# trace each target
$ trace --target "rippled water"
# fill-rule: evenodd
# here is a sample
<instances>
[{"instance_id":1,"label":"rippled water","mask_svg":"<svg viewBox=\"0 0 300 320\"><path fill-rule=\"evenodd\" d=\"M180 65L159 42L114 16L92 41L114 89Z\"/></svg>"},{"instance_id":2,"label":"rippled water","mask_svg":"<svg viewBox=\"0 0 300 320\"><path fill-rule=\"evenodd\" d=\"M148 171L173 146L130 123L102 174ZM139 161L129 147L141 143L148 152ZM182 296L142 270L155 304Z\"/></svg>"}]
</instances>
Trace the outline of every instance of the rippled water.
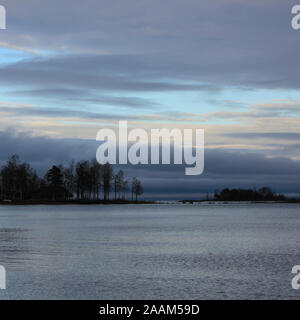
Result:
<instances>
[{"instance_id":1,"label":"rippled water","mask_svg":"<svg viewBox=\"0 0 300 320\"><path fill-rule=\"evenodd\" d=\"M291 286L291 267L300 263L300 206L291 204L277 204L175 205L157 205L23 206L0 206L0 263L6 267L7 275L7 290L0 290L0 299L276 299L300 299L300 291L293 290Z\"/></svg>"}]
</instances>

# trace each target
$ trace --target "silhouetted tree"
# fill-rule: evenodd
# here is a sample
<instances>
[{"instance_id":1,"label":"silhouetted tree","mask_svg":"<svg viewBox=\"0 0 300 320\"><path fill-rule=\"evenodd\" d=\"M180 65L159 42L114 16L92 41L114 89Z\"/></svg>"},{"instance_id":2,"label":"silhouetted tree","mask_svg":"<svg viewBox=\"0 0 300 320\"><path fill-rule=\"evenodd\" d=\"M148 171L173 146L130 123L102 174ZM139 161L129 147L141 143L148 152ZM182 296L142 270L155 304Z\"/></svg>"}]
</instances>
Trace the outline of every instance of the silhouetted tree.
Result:
<instances>
[{"instance_id":1,"label":"silhouetted tree","mask_svg":"<svg viewBox=\"0 0 300 320\"><path fill-rule=\"evenodd\" d=\"M125 199L125 195L128 190L128 182L125 178L124 172L120 170L114 175L112 166L108 163L101 165L94 159L90 161L81 161L76 164L73 160L66 168L61 165L54 165L45 175L43 179L39 178L33 169L26 163L22 163L17 155L13 155L7 162L0 171L0 200L6 199L13 200L39 199L46 200L71 200L76 195L77 200L96 200L100 199L101 190L103 190L103 196L104 200L108 200L113 186L115 193L115 199ZM139 181L136 179L135 189L134 193L136 198L143 192Z\"/></svg>"},{"instance_id":2,"label":"silhouetted tree","mask_svg":"<svg viewBox=\"0 0 300 320\"><path fill-rule=\"evenodd\" d=\"M133 195L135 195L135 199L136 201L138 200L138 196L142 195L144 193L143 188L141 182L142 181L140 181L134 177L132 180L132 201L133 199Z\"/></svg>"},{"instance_id":3,"label":"silhouetted tree","mask_svg":"<svg viewBox=\"0 0 300 320\"><path fill-rule=\"evenodd\" d=\"M283 200L286 198L282 195L276 195L271 189L267 187L264 187L256 191L256 189L230 189L226 188L224 189L220 192L216 191L214 197L215 200L228 201L276 201Z\"/></svg>"},{"instance_id":4,"label":"silhouetted tree","mask_svg":"<svg viewBox=\"0 0 300 320\"><path fill-rule=\"evenodd\" d=\"M70 163L68 168L64 168L63 171L64 189L65 187L66 193L66 199L68 199L73 198L75 191L75 163L73 159Z\"/></svg>"},{"instance_id":5,"label":"silhouetted tree","mask_svg":"<svg viewBox=\"0 0 300 320\"><path fill-rule=\"evenodd\" d=\"M122 189L124 186L124 173L121 169L117 174L114 175L114 186L115 200L121 198L121 192L124 190Z\"/></svg>"},{"instance_id":6,"label":"silhouetted tree","mask_svg":"<svg viewBox=\"0 0 300 320\"><path fill-rule=\"evenodd\" d=\"M122 192L122 199L125 200L126 198L126 193L129 189L128 184L128 180L124 180L122 186L121 190Z\"/></svg>"},{"instance_id":7,"label":"silhouetted tree","mask_svg":"<svg viewBox=\"0 0 300 320\"><path fill-rule=\"evenodd\" d=\"M94 159L91 164L90 168L91 172L90 176L91 180L90 182L92 187L93 197L93 198L98 200L99 198L99 194L102 184L102 166L98 163L96 159Z\"/></svg>"},{"instance_id":8,"label":"silhouetted tree","mask_svg":"<svg viewBox=\"0 0 300 320\"><path fill-rule=\"evenodd\" d=\"M108 163L107 163L103 165L103 184L104 200L109 200L109 197L111 189L111 183L113 176L113 171L111 165Z\"/></svg>"},{"instance_id":9,"label":"silhouetted tree","mask_svg":"<svg viewBox=\"0 0 300 320\"><path fill-rule=\"evenodd\" d=\"M65 192L63 185L63 176L61 168L57 167L58 166L53 166L46 174L47 187L51 195L52 200L56 200L59 199L64 198Z\"/></svg>"},{"instance_id":10,"label":"silhouetted tree","mask_svg":"<svg viewBox=\"0 0 300 320\"><path fill-rule=\"evenodd\" d=\"M19 158L17 155L13 155L12 157L8 159L7 164L3 166L0 174L1 178L1 199L7 198L13 200L20 199L18 200L30 199L35 191L38 185L38 179L34 171L29 164L25 163L21 163Z\"/></svg>"}]
</instances>

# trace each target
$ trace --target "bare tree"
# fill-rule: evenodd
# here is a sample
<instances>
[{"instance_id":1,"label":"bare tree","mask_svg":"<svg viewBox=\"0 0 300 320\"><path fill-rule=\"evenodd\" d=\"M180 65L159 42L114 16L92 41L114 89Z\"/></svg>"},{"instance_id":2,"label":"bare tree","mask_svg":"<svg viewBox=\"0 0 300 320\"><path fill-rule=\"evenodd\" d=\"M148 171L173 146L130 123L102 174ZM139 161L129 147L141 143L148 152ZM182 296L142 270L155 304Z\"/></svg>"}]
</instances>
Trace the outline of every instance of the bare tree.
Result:
<instances>
[{"instance_id":1,"label":"bare tree","mask_svg":"<svg viewBox=\"0 0 300 320\"><path fill-rule=\"evenodd\" d=\"M120 170L114 175L112 166L108 163L101 165L94 159L90 161L81 161L76 163L72 160L69 165L65 167L62 165L54 165L48 170L43 179L39 178L33 169L26 162L22 163L17 155L13 155L0 170L0 200L6 199L11 200L41 199L48 200L71 200L76 195L77 200L99 200L102 189L104 200L109 200L110 193L114 187L115 199L124 199L128 190L128 182L125 178L124 172ZM143 193L143 189L139 180L133 177L132 184L132 200Z\"/></svg>"},{"instance_id":2,"label":"bare tree","mask_svg":"<svg viewBox=\"0 0 300 320\"><path fill-rule=\"evenodd\" d=\"M134 177L132 180L132 202L133 200L133 195L135 195L135 200L138 201L138 196L142 195L144 192L141 182L141 181Z\"/></svg>"},{"instance_id":3,"label":"bare tree","mask_svg":"<svg viewBox=\"0 0 300 320\"><path fill-rule=\"evenodd\" d=\"M104 200L109 200L109 197L111 189L111 183L113 176L113 170L110 164L108 163L107 163L103 165L103 184Z\"/></svg>"}]
</instances>

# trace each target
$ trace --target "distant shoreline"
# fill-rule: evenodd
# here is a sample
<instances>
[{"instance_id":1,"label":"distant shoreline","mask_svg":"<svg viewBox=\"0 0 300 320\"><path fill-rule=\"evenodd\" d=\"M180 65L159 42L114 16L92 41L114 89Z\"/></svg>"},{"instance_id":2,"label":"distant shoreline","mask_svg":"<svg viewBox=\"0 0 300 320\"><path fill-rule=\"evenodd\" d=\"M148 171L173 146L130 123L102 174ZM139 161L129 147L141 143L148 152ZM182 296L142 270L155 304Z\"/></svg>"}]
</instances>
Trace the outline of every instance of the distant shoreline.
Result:
<instances>
[{"instance_id":1,"label":"distant shoreline","mask_svg":"<svg viewBox=\"0 0 300 320\"><path fill-rule=\"evenodd\" d=\"M0 201L0 205L53 205L85 205L93 205L97 204L102 205L123 204L154 204L157 202L153 201L143 201L111 200L70 200L54 201L32 200L16 200L14 201Z\"/></svg>"},{"instance_id":2,"label":"distant shoreline","mask_svg":"<svg viewBox=\"0 0 300 320\"><path fill-rule=\"evenodd\" d=\"M114 205L145 204L172 204L176 203L187 204L201 203L216 204L232 204L236 203L259 204L277 204L281 203L282 204L286 203L295 204L300 204L300 200L271 201L234 201L212 200L178 200L174 201L170 200L170 203L166 201L161 202L160 200L154 201L140 201L118 200L71 200L53 201L31 200L19 200L15 201L0 201L0 205L6 206L23 205Z\"/></svg>"},{"instance_id":3,"label":"distant shoreline","mask_svg":"<svg viewBox=\"0 0 300 320\"><path fill-rule=\"evenodd\" d=\"M240 200L242 201L234 200L230 200L226 201L222 200L179 200L180 203L185 204L201 203L205 202L210 204L219 203L227 204L234 203L242 203L261 204L265 203L269 204L288 203L300 203L300 200L296 199L298 200L277 200L279 201L273 200L268 201L266 200L259 201L247 200Z\"/></svg>"}]
</instances>

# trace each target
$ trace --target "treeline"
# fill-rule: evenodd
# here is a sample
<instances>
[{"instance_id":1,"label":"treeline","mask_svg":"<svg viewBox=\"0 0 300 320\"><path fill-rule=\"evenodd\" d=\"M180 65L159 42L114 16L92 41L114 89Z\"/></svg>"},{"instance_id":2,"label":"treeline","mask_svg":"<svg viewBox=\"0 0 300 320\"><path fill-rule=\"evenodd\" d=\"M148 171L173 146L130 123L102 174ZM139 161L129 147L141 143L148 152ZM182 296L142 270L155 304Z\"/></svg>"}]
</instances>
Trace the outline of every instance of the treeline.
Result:
<instances>
[{"instance_id":1,"label":"treeline","mask_svg":"<svg viewBox=\"0 0 300 320\"><path fill-rule=\"evenodd\" d=\"M214 195L214 200L219 201L285 201L286 199L284 195L279 195L272 191L272 189L267 187L262 188L258 190L254 189L227 189L229 188L224 189L220 192L216 191Z\"/></svg>"},{"instance_id":2,"label":"treeline","mask_svg":"<svg viewBox=\"0 0 300 320\"><path fill-rule=\"evenodd\" d=\"M62 165L53 166L47 172L43 178L38 177L34 169L27 163L21 162L18 156L14 154L1 169L0 174L0 200L51 200L55 201L62 200L102 200L107 201L111 199L118 200L126 200L126 196L130 193L132 201L137 201L139 196L143 194L143 188L140 180L133 178L130 181L125 178L124 172L120 170L115 174L113 168L109 163L101 165L95 160L76 162L72 161L66 168Z\"/></svg>"}]
</instances>

